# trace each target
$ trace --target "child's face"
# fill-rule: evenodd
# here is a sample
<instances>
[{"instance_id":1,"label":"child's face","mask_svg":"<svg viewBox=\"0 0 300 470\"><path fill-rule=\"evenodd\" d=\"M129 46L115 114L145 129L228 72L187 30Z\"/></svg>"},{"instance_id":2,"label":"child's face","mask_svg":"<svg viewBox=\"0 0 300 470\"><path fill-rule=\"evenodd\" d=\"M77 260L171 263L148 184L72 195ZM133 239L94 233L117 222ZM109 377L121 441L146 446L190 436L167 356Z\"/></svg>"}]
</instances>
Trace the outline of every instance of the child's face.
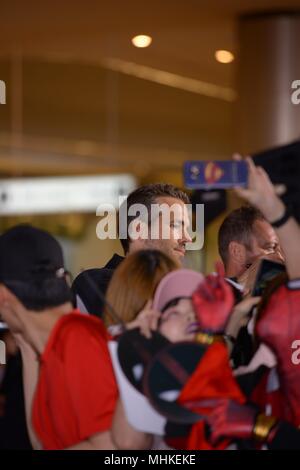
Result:
<instances>
[{"instance_id":1,"label":"child's face","mask_svg":"<svg viewBox=\"0 0 300 470\"><path fill-rule=\"evenodd\" d=\"M180 299L177 304L166 309L162 315L159 328L159 332L172 342L187 341L193 341L195 337L195 334L198 330L198 325L192 303L191 299Z\"/></svg>"}]
</instances>

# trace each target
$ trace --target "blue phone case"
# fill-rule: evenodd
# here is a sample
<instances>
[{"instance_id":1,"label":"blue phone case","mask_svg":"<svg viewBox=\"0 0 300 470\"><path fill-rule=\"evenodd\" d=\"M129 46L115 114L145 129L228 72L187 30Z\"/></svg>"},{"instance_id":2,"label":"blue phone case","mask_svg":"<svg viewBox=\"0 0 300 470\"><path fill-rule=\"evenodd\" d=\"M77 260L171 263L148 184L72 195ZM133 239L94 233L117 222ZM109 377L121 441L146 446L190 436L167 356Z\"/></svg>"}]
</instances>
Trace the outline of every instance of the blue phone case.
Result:
<instances>
[{"instance_id":1,"label":"blue phone case","mask_svg":"<svg viewBox=\"0 0 300 470\"><path fill-rule=\"evenodd\" d=\"M224 189L238 186L247 187L248 175L248 169L245 161L187 161L184 165L184 183L186 188L191 189Z\"/></svg>"}]
</instances>

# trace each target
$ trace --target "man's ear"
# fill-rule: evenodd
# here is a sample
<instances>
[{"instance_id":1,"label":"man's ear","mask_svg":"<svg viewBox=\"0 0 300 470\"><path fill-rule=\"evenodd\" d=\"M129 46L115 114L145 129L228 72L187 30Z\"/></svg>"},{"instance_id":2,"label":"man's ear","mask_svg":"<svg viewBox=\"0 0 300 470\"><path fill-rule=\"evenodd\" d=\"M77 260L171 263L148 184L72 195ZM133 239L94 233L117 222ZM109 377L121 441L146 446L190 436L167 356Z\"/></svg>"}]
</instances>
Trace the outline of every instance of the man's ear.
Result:
<instances>
[{"instance_id":1,"label":"man's ear","mask_svg":"<svg viewBox=\"0 0 300 470\"><path fill-rule=\"evenodd\" d=\"M133 221L130 224L129 236L131 241L142 240L148 239L149 237L149 229L147 224L138 218Z\"/></svg>"},{"instance_id":2,"label":"man's ear","mask_svg":"<svg viewBox=\"0 0 300 470\"><path fill-rule=\"evenodd\" d=\"M229 256L231 259L237 263L242 264L245 262L246 256L246 250L245 246L240 243L235 241L231 241L229 244L228 248Z\"/></svg>"}]
</instances>

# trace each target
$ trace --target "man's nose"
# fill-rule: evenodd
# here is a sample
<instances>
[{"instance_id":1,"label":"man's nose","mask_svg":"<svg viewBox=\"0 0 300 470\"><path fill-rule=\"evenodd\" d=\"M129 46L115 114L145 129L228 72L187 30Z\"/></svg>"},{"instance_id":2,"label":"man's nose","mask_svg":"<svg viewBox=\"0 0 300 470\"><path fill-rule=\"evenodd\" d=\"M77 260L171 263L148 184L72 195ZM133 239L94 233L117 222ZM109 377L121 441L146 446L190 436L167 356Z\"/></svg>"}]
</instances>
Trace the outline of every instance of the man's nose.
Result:
<instances>
[{"instance_id":1,"label":"man's nose","mask_svg":"<svg viewBox=\"0 0 300 470\"><path fill-rule=\"evenodd\" d=\"M186 316L186 318L188 322L195 321L196 321L196 316L194 311L189 311Z\"/></svg>"},{"instance_id":2,"label":"man's nose","mask_svg":"<svg viewBox=\"0 0 300 470\"><path fill-rule=\"evenodd\" d=\"M185 243L188 243L192 242L192 239L187 229L185 228L183 232L182 238L181 241Z\"/></svg>"}]
</instances>

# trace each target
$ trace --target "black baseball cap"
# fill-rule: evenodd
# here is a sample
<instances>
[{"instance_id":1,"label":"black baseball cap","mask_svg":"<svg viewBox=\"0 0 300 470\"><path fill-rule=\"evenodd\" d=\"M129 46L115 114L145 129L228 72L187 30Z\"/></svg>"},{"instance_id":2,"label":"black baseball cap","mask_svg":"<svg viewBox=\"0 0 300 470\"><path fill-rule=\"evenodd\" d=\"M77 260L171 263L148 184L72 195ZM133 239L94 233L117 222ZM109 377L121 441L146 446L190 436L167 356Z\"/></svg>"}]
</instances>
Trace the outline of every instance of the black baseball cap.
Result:
<instances>
[{"instance_id":1,"label":"black baseball cap","mask_svg":"<svg viewBox=\"0 0 300 470\"><path fill-rule=\"evenodd\" d=\"M29 225L22 224L11 228L0 236L0 282L4 283L12 281L30 282L42 278L60 278L65 276L64 263L62 250L57 240L47 232Z\"/></svg>"}]
</instances>

